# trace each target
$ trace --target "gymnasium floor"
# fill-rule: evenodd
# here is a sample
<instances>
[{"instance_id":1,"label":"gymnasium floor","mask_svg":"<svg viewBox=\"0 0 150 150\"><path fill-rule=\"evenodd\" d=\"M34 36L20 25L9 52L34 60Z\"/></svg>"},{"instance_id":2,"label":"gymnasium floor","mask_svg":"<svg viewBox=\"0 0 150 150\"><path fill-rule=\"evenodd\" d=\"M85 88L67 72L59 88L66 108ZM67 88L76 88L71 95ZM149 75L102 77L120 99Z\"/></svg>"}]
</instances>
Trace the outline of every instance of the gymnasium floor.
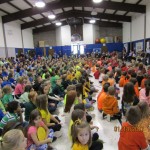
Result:
<instances>
[{"instance_id":1,"label":"gymnasium floor","mask_svg":"<svg viewBox=\"0 0 150 150\"><path fill-rule=\"evenodd\" d=\"M121 128L121 126L118 120L114 120L110 122L109 123L106 119L104 120L101 119L101 115L99 111L98 113L97 106L97 105L95 102L94 107L95 107L94 111L90 112L91 114L95 114L95 118L93 120L93 125L95 125L99 127L99 131L98 132L100 137L104 142L104 150L118 150L117 143L118 143L119 135L120 134L117 130L117 132L114 131L115 127ZM52 144L52 146L58 150L71 150L71 143L68 138L67 133L68 135L68 128L65 124L64 121L64 117L62 116L63 112L63 107L60 107L59 110L59 115L57 115L61 118L62 122L62 130L63 134L62 135L57 141ZM100 91L102 87L101 86L99 82L92 77L90 80L95 83L92 84ZM120 88L120 92L119 96L122 97L122 88ZM97 92L93 98L93 99L97 99L96 98L99 92ZM120 107L121 100L118 101L119 107Z\"/></svg>"}]
</instances>

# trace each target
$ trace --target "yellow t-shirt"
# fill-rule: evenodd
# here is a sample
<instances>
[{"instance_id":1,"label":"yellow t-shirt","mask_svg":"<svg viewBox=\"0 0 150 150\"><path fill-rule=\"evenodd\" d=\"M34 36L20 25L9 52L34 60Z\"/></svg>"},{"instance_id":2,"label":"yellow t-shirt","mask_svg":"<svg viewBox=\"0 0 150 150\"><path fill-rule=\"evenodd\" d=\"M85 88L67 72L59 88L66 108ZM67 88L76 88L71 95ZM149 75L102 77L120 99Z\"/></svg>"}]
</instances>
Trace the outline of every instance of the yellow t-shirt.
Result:
<instances>
[{"instance_id":1,"label":"yellow t-shirt","mask_svg":"<svg viewBox=\"0 0 150 150\"><path fill-rule=\"evenodd\" d=\"M76 71L76 72L75 76L78 81L81 76L82 76L80 71Z\"/></svg>"},{"instance_id":2,"label":"yellow t-shirt","mask_svg":"<svg viewBox=\"0 0 150 150\"><path fill-rule=\"evenodd\" d=\"M41 114L43 120L44 118L48 124L50 121L51 115L48 111L48 113L44 110L39 110Z\"/></svg>"},{"instance_id":3,"label":"yellow t-shirt","mask_svg":"<svg viewBox=\"0 0 150 150\"><path fill-rule=\"evenodd\" d=\"M72 140L71 131L72 124L73 126L73 122L74 121L70 120L68 133L69 140L73 141Z\"/></svg>"},{"instance_id":4,"label":"yellow t-shirt","mask_svg":"<svg viewBox=\"0 0 150 150\"><path fill-rule=\"evenodd\" d=\"M82 145L79 143L74 143L72 149L73 150L89 150L88 145Z\"/></svg>"}]
</instances>

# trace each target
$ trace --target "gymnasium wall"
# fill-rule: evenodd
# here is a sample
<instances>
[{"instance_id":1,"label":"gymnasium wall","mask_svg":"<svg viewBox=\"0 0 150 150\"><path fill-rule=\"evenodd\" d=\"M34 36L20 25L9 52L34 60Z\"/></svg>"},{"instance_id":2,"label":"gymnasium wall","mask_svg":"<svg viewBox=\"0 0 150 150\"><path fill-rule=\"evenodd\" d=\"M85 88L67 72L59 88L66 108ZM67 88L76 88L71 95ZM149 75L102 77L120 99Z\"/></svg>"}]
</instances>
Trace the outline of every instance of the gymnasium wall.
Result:
<instances>
[{"instance_id":1,"label":"gymnasium wall","mask_svg":"<svg viewBox=\"0 0 150 150\"><path fill-rule=\"evenodd\" d=\"M150 29L149 31L150 25L150 2L146 5L146 22L144 21L145 15L145 14L143 14L137 13L132 15L131 27L130 24L131 23L123 23L123 43L125 43L130 42L131 39L131 42L134 42L134 43L139 41L140 40L144 40L144 37L146 38L150 38ZM144 27L146 30L146 35L144 36ZM130 34L131 34L131 38L130 39Z\"/></svg>"},{"instance_id":2,"label":"gymnasium wall","mask_svg":"<svg viewBox=\"0 0 150 150\"><path fill-rule=\"evenodd\" d=\"M147 10L146 15L146 38L150 38L150 2L146 7L146 12Z\"/></svg>"},{"instance_id":3,"label":"gymnasium wall","mask_svg":"<svg viewBox=\"0 0 150 150\"><path fill-rule=\"evenodd\" d=\"M0 16L0 55L1 57L5 57L5 49L4 38L2 24L2 20Z\"/></svg>"},{"instance_id":4,"label":"gymnasium wall","mask_svg":"<svg viewBox=\"0 0 150 150\"><path fill-rule=\"evenodd\" d=\"M15 48L15 47L19 48L23 48L22 39L21 33L21 29L20 24L19 24L15 22L11 22L4 24L4 25L6 40L7 47Z\"/></svg>"},{"instance_id":5,"label":"gymnasium wall","mask_svg":"<svg viewBox=\"0 0 150 150\"><path fill-rule=\"evenodd\" d=\"M61 34L62 44L63 46L68 45L70 45L71 41L71 31L70 26L66 25L67 26L62 26L61 29ZM61 46L61 45L60 44L60 46Z\"/></svg>"},{"instance_id":6,"label":"gymnasium wall","mask_svg":"<svg viewBox=\"0 0 150 150\"><path fill-rule=\"evenodd\" d=\"M124 23L123 24L123 43L129 42L131 39L131 27L130 29L131 23L127 22L126 22Z\"/></svg>"},{"instance_id":7,"label":"gymnasium wall","mask_svg":"<svg viewBox=\"0 0 150 150\"><path fill-rule=\"evenodd\" d=\"M37 48L39 41L45 41L45 45L54 46L52 45L57 45L56 43L57 41L56 40L56 36L57 28L56 30L52 30L47 32L43 32L35 34L33 34L34 44L35 48L36 46ZM59 34L58 32L57 34Z\"/></svg>"},{"instance_id":8,"label":"gymnasium wall","mask_svg":"<svg viewBox=\"0 0 150 150\"><path fill-rule=\"evenodd\" d=\"M56 28L56 36L55 34L56 40L55 38L56 42L56 46L61 45L62 45L62 40L61 31L61 27L57 27L59 28ZM50 45L52 45L51 43Z\"/></svg>"},{"instance_id":9,"label":"gymnasium wall","mask_svg":"<svg viewBox=\"0 0 150 150\"><path fill-rule=\"evenodd\" d=\"M93 36L93 25L91 24L84 24L83 27L83 36L84 44L93 44L95 40Z\"/></svg>"},{"instance_id":10,"label":"gymnasium wall","mask_svg":"<svg viewBox=\"0 0 150 150\"><path fill-rule=\"evenodd\" d=\"M0 18L0 47L5 47L4 44L4 38L2 37L4 37L3 33L2 22L1 16Z\"/></svg>"},{"instance_id":11,"label":"gymnasium wall","mask_svg":"<svg viewBox=\"0 0 150 150\"><path fill-rule=\"evenodd\" d=\"M132 35L131 33L132 39L131 37L132 41L141 40L139 39L144 39L144 14L139 14L141 15L136 15L132 16L132 26L131 24L132 27L131 32L132 30Z\"/></svg>"},{"instance_id":12,"label":"gymnasium wall","mask_svg":"<svg viewBox=\"0 0 150 150\"><path fill-rule=\"evenodd\" d=\"M71 45L71 30L70 26L66 25L66 26L59 27L54 30L51 31L38 33L33 35L34 39L34 46L37 47L39 41L45 41L45 45L54 46L60 46ZM122 29L120 28L116 28L100 27L96 25L90 24L84 24L83 27L83 34L84 44L94 44L96 38L100 38L114 36L122 37Z\"/></svg>"},{"instance_id":13,"label":"gymnasium wall","mask_svg":"<svg viewBox=\"0 0 150 150\"><path fill-rule=\"evenodd\" d=\"M6 57L8 53L8 57L15 57L16 55L15 48L21 48L19 49L28 48L32 49L34 48L33 39L32 29L28 29L24 30L21 31L21 27L19 22L17 21L10 22L3 25L2 24L2 20L0 16L0 19L0 50L0 57ZM4 40L4 34L5 36L5 43Z\"/></svg>"},{"instance_id":14,"label":"gymnasium wall","mask_svg":"<svg viewBox=\"0 0 150 150\"><path fill-rule=\"evenodd\" d=\"M34 48L33 40L33 36L32 29L29 28L29 29L22 30L23 42L23 47L26 48Z\"/></svg>"}]
</instances>

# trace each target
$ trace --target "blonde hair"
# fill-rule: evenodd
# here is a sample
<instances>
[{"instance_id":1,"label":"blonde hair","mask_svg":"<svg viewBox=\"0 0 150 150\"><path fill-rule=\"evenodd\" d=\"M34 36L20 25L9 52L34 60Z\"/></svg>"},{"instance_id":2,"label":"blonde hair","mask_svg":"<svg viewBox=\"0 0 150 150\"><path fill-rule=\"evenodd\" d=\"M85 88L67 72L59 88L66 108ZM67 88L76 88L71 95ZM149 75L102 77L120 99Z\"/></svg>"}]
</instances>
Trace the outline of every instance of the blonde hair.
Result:
<instances>
[{"instance_id":1,"label":"blonde hair","mask_svg":"<svg viewBox=\"0 0 150 150\"><path fill-rule=\"evenodd\" d=\"M5 135L4 135L0 145L0 149L5 150L14 150L18 149L23 140L24 135L23 134L21 130L15 129L13 129L5 133Z\"/></svg>"},{"instance_id":2,"label":"blonde hair","mask_svg":"<svg viewBox=\"0 0 150 150\"><path fill-rule=\"evenodd\" d=\"M17 82L18 83L22 84L24 79L24 77L18 77Z\"/></svg>"}]
</instances>

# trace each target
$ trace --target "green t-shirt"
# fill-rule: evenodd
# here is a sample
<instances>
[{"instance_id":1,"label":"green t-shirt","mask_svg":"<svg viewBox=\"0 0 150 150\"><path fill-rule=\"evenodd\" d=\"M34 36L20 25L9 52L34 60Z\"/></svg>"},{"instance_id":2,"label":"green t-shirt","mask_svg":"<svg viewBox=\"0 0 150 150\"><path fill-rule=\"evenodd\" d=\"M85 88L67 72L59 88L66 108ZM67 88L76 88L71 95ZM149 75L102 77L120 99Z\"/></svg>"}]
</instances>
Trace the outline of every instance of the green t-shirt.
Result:
<instances>
[{"instance_id":1,"label":"green t-shirt","mask_svg":"<svg viewBox=\"0 0 150 150\"><path fill-rule=\"evenodd\" d=\"M59 76L57 75L53 76L50 78L50 81L52 88L55 87L56 83L56 80L59 79Z\"/></svg>"},{"instance_id":2,"label":"green t-shirt","mask_svg":"<svg viewBox=\"0 0 150 150\"><path fill-rule=\"evenodd\" d=\"M51 74L52 70L52 69L50 68L48 69Z\"/></svg>"},{"instance_id":3,"label":"green t-shirt","mask_svg":"<svg viewBox=\"0 0 150 150\"><path fill-rule=\"evenodd\" d=\"M37 108L32 102L27 102L29 103L25 103L25 120L28 121L29 121L30 114L33 110Z\"/></svg>"},{"instance_id":4,"label":"green t-shirt","mask_svg":"<svg viewBox=\"0 0 150 150\"><path fill-rule=\"evenodd\" d=\"M47 74L43 73L42 75L42 79L45 79L45 75Z\"/></svg>"},{"instance_id":5,"label":"green t-shirt","mask_svg":"<svg viewBox=\"0 0 150 150\"><path fill-rule=\"evenodd\" d=\"M9 102L13 101L13 97L12 94L5 94L2 99L2 102L4 106L8 104Z\"/></svg>"},{"instance_id":6,"label":"green t-shirt","mask_svg":"<svg viewBox=\"0 0 150 150\"><path fill-rule=\"evenodd\" d=\"M0 101L0 108L4 114L5 111L6 112L5 108L1 100Z\"/></svg>"},{"instance_id":7,"label":"green t-shirt","mask_svg":"<svg viewBox=\"0 0 150 150\"><path fill-rule=\"evenodd\" d=\"M8 112L2 119L0 123L0 129L3 129L6 124L10 121L18 121L19 119L18 114L14 113L10 113Z\"/></svg>"}]
</instances>

